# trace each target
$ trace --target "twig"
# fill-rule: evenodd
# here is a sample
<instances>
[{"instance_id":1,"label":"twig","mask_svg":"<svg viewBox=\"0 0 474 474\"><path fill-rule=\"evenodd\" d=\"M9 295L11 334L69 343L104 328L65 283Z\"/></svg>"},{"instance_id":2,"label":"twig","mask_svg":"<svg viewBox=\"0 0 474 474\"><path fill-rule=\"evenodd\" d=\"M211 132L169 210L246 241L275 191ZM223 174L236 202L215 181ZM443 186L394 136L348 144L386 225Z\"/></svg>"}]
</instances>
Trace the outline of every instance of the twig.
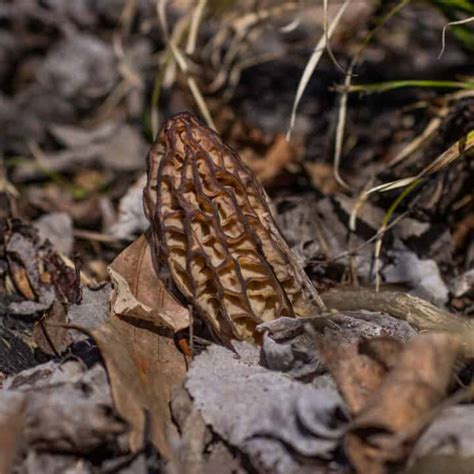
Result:
<instances>
[{"instance_id":1,"label":"twig","mask_svg":"<svg viewBox=\"0 0 474 474\"><path fill-rule=\"evenodd\" d=\"M115 237L110 235L92 231L76 229L73 232L73 236L80 239L94 241L102 243L116 243L120 240Z\"/></svg>"},{"instance_id":2,"label":"twig","mask_svg":"<svg viewBox=\"0 0 474 474\"><path fill-rule=\"evenodd\" d=\"M341 311L350 311L365 310L377 312L384 312L407 322L419 330L433 330L453 332L460 335L462 339L464 354L468 357L474 356L474 320L463 317L438 308L425 300L405 293L388 291L378 292L367 290L330 290L320 296L329 309L333 309Z\"/></svg>"}]
</instances>

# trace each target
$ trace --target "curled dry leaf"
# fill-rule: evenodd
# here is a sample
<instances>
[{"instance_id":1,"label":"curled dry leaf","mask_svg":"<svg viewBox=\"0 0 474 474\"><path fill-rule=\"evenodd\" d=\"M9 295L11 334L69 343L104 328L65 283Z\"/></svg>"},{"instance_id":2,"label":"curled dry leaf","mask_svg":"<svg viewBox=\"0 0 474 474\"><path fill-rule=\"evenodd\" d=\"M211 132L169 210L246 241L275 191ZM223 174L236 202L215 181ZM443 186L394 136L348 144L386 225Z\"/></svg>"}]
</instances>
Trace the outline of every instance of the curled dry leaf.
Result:
<instances>
[{"instance_id":1,"label":"curled dry leaf","mask_svg":"<svg viewBox=\"0 0 474 474\"><path fill-rule=\"evenodd\" d=\"M316 291L281 235L271 215L263 188L237 154L224 144L216 133L203 125L186 112L175 116L165 123L148 157L148 179L144 194L145 212L152 225L153 244L158 263L167 268L177 288L194 306L197 312L222 340L228 338L259 340L254 328L257 324L284 316L309 316L324 307Z\"/></svg>"},{"instance_id":2,"label":"curled dry leaf","mask_svg":"<svg viewBox=\"0 0 474 474\"><path fill-rule=\"evenodd\" d=\"M379 387L382 380L386 373L386 371L382 364L365 354L360 354L358 342L347 342L341 343L340 339L334 338L320 338L318 346L325 365L329 370L336 381L339 389L350 408L353 413L357 413L366 405L368 397Z\"/></svg>"},{"instance_id":3,"label":"curled dry leaf","mask_svg":"<svg viewBox=\"0 0 474 474\"><path fill-rule=\"evenodd\" d=\"M72 342L72 338L66 326L67 322L66 316L67 310L64 304L56 300L45 313L41 320L35 323L33 334L35 342L42 351L48 354L53 355L62 354Z\"/></svg>"},{"instance_id":4,"label":"curled dry leaf","mask_svg":"<svg viewBox=\"0 0 474 474\"><path fill-rule=\"evenodd\" d=\"M450 333L427 333L419 335L408 342L401 353L395 366L387 374L377 390L368 397L365 406L354 421L350 431L346 434L345 448L348 455L358 472L371 473L384 473L386 464L402 461L409 451L411 445L424 427L430 422L434 414L434 410L444 397L453 373L454 364L462 349L460 338Z\"/></svg>"},{"instance_id":5,"label":"curled dry leaf","mask_svg":"<svg viewBox=\"0 0 474 474\"><path fill-rule=\"evenodd\" d=\"M257 329L264 332L262 354L267 365L270 369L284 371L288 376L308 382L318 383L314 377L330 377L323 372L330 371L353 413L364 406L366 399L378 386L386 372L393 364L403 346L402 342L417 334L407 323L381 313L360 311L347 313L331 313L329 317L307 318L283 318L259 325Z\"/></svg>"},{"instance_id":6,"label":"curled dry leaf","mask_svg":"<svg viewBox=\"0 0 474 474\"><path fill-rule=\"evenodd\" d=\"M6 285L9 291L17 296L16 300L9 304L9 312L13 314L31 314L48 309L55 299L65 302L76 302L80 300L80 294L78 272L74 269L67 266L63 260L53 249L49 242L41 242L38 236L38 232L32 225L25 223L18 219L5 219L0 222L0 246L2 250L1 263L8 269L2 280L8 275L6 283L10 280L10 285Z\"/></svg>"},{"instance_id":7,"label":"curled dry leaf","mask_svg":"<svg viewBox=\"0 0 474 474\"><path fill-rule=\"evenodd\" d=\"M89 455L99 452L124 452L122 439L128 429L127 424L110 407L110 397L107 376L103 367L98 363L87 369L83 361L79 362L72 360L60 363L51 361L8 378L4 383L4 389L0 391L0 474L23 470L22 469L2 470L2 461L15 453L14 437L19 453L15 467L24 460L24 455L32 451L78 455ZM30 472L57 472L57 470L32 468Z\"/></svg>"},{"instance_id":8,"label":"curled dry leaf","mask_svg":"<svg viewBox=\"0 0 474 474\"><path fill-rule=\"evenodd\" d=\"M169 406L172 388L182 383L186 372L186 363L183 356L175 346L171 332L181 330L189 324L189 313L165 290L164 285L157 277L153 269L150 249L145 236L141 236L118 256L110 266L109 270L115 287L112 297L112 315L106 322L91 332L99 347L109 374L114 402L117 410L131 425L130 442L131 448L135 450L141 447L144 440L146 420L146 413L149 414L151 440L165 458L170 458L171 452L166 434L171 418Z\"/></svg>"},{"instance_id":9,"label":"curled dry leaf","mask_svg":"<svg viewBox=\"0 0 474 474\"><path fill-rule=\"evenodd\" d=\"M9 219L1 222L1 235L5 252L5 259L8 266L8 273L16 289L23 299L39 303L38 306L41 310L49 307L54 298L54 293L46 274L43 272L44 266L43 262L45 255L44 249L40 245L36 230L27 226L18 220L13 220Z\"/></svg>"},{"instance_id":10,"label":"curled dry leaf","mask_svg":"<svg viewBox=\"0 0 474 474\"><path fill-rule=\"evenodd\" d=\"M115 314L137 318L149 321L159 326L165 326L177 332L189 326L190 319L188 310L182 306L168 293L163 283L156 275L151 256L151 250L146 236L142 235L134 242L109 266L108 270L115 289L112 300L112 309Z\"/></svg>"},{"instance_id":11,"label":"curled dry leaf","mask_svg":"<svg viewBox=\"0 0 474 474\"><path fill-rule=\"evenodd\" d=\"M186 371L185 359L175 346L172 338L149 323L137 321L133 323L114 314L109 321L93 331L92 334L100 350L108 372L115 407L119 413L131 426L129 441L132 450L141 449L145 439L145 425L150 426L150 439L164 458L169 458L171 452L166 434L171 420L169 405L172 387L183 382Z\"/></svg>"},{"instance_id":12,"label":"curled dry leaf","mask_svg":"<svg viewBox=\"0 0 474 474\"><path fill-rule=\"evenodd\" d=\"M294 380L282 373L271 371L260 365L260 349L249 343L236 341L233 347L240 357L236 358L235 353L214 343L194 358L187 376L186 387L193 399L193 406L200 411L205 422L224 440L245 454L255 472L282 474L294 474L324 472L316 458L331 459L347 426L347 409L335 389L319 388Z\"/></svg>"},{"instance_id":13,"label":"curled dry leaf","mask_svg":"<svg viewBox=\"0 0 474 474\"><path fill-rule=\"evenodd\" d=\"M295 158L297 152L296 148L292 143L288 142L283 134L277 134L273 143L268 149L263 157L259 159L252 156L247 159L242 156L246 163L256 176L261 183L266 186L274 184L277 179L287 168L291 167L298 169Z\"/></svg>"},{"instance_id":14,"label":"curled dry leaf","mask_svg":"<svg viewBox=\"0 0 474 474\"><path fill-rule=\"evenodd\" d=\"M325 195L335 194L340 188L339 184L334 177L333 166L325 163L304 162L304 168L308 174L311 180L313 187L321 192Z\"/></svg>"}]
</instances>

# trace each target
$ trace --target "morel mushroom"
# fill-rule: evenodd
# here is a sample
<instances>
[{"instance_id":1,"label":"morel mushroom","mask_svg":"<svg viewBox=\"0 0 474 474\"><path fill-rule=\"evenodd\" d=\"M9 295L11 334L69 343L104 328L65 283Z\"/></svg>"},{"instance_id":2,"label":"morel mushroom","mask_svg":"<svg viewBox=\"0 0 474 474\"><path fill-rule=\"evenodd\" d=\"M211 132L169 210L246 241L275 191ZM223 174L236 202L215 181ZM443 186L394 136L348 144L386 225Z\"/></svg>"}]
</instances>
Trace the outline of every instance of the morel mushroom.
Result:
<instances>
[{"instance_id":1,"label":"morel mushroom","mask_svg":"<svg viewBox=\"0 0 474 474\"><path fill-rule=\"evenodd\" d=\"M145 212L152 225L153 245L158 264L166 267L175 285L219 338L257 340L255 325L284 316L309 316L324 307L317 293L280 233L271 215L264 190L253 174L234 151L224 144L217 134L187 112L171 117L163 126L147 158L148 180L144 192Z\"/></svg>"}]
</instances>

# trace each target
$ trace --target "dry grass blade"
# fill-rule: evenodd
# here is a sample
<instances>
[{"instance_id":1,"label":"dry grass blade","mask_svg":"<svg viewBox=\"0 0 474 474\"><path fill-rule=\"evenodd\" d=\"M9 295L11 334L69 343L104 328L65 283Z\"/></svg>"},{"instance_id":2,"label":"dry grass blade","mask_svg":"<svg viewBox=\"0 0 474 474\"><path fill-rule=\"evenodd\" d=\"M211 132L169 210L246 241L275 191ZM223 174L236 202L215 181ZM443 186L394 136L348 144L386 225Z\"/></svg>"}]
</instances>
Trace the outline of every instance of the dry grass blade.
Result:
<instances>
[{"instance_id":1,"label":"dry grass blade","mask_svg":"<svg viewBox=\"0 0 474 474\"><path fill-rule=\"evenodd\" d=\"M192 55L196 48L197 37L200 23L202 18L205 7L207 3L207 0L199 0L197 5L193 11L192 16L189 34L185 51L187 55Z\"/></svg>"},{"instance_id":2,"label":"dry grass blade","mask_svg":"<svg viewBox=\"0 0 474 474\"><path fill-rule=\"evenodd\" d=\"M170 48L170 43L176 44L180 44L189 26L191 19L188 14L178 20L173 30L171 37L169 37L167 22L165 14L165 10L166 0L157 4L157 13L160 24L164 32L164 37L167 42L167 46L160 59L159 71L155 77L151 101L151 109L150 116L152 135L156 136L159 126L159 109L158 107L162 89L170 87L175 82L176 72L176 62L173 54Z\"/></svg>"},{"instance_id":3,"label":"dry grass blade","mask_svg":"<svg viewBox=\"0 0 474 474\"><path fill-rule=\"evenodd\" d=\"M300 7L299 2L285 2L282 4L273 6L273 7L252 12L238 18L232 25L232 29L238 34L242 35L253 26L260 22L279 15L283 13L292 11Z\"/></svg>"},{"instance_id":4,"label":"dry grass blade","mask_svg":"<svg viewBox=\"0 0 474 474\"><path fill-rule=\"evenodd\" d=\"M323 25L327 51L330 58L333 63L345 74L347 73L339 63L335 57L331 47L328 29L328 4L329 0L323 0Z\"/></svg>"},{"instance_id":5,"label":"dry grass blade","mask_svg":"<svg viewBox=\"0 0 474 474\"><path fill-rule=\"evenodd\" d=\"M444 53L446 45L446 31L448 27L461 25L469 23L474 21L474 16L463 19L447 23L443 28L442 33L442 47L440 52L438 56L438 59L440 59Z\"/></svg>"},{"instance_id":6,"label":"dry grass blade","mask_svg":"<svg viewBox=\"0 0 474 474\"><path fill-rule=\"evenodd\" d=\"M166 6L168 2L167 0L158 0L156 6L158 19L165 39L168 40L169 36L169 31L168 24L166 18Z\"/></svg>"},{"instance_id":7,"label":"dry grass blade","mask_svg":"<svg viewBox=\"0 0 474 474\"><path fill-rule=\"evenodd\" d=\"M367 33L359 49L353 58L347 72L341 97L339 107L335 140L334 163L334 175L339 184L348 190L349 188L340 175L339 170L343 144L345 124L346 120L348 95L351 85L352 77L354 69L361 57L363 52L376 32L394 15L407 4L411 0L403 0L393 8L385 15L377 26Z\"/></svg>"},{"instance_id":8,"label":"dry grass blade","mask_svg":"<svg viewBox=\"0 0 474 474\"><path fill-rule=\"evenodd\" d=\"M249 45L256 43L258 35L262 34L265 29L257 27L262 23L267 20L292 11L299 6L297 2L289 2L271 8L259 10L236 18L231 21L220 29L210 43L211 51L211 61L218 69L217 73L213 81L208 87L209 92L215 92L225 84L234 69L232 65L249 49ZM227 43L229 43L223 58L219 60L220 56L219 51ZM234 32L231 38L231 32Z\"/></svg>"},{"instance_id":9,"label":"dry grass blade","mask_svg":"<svg viewBox=\"0 0 474 474\"><path fill-rule=\"evenodd\" d=\"M343 14L350 2L350 0L346 0L339 10L329 26L327 33L323 35L317 44L306 66L298 86L293 105L291 114L290 123L287 134L287 140L290 140L292 131L293 130L296 118L297 109L308 83L314 71L318 64L327 45L327 40L329 40L334 32Z\"/></svg>"},{"instance_id":10,"label":"dry grass blade","mask_svg":"<svg viewBox=\"0 0 474 474\"><path fill-rule=\"evenodd\" d=\"M349 228L351 232L356 232L356 223L357 217L359 210L363 207L367 200L367 195L366 191L369 189L373 182L373 179L370 179L365 188L365 189L361 190L358 195L350 214L349 223Z\"/></svg>"},{"instance_id":11,"label":"dry grass blade","mask_svg":"<svg viewBox=\"0 0 474 474\"><path fill-rule=\"evenodd\" d=\"M3 157L0 157L0 192L3 192L9 195L13 198L18 199L20 195L18 191L14 185L9 181L6 175L6 173L3 167Z\"/></svg>"},{"instance_id":12,"label":"dry grass blade","mask_svg":"<svg viewBox=\"0 0 474 474\"><path fill-rule=\"evenodd\" d=\"M200 91L194 78L190 75L186 60L184 56L176 45L170 40L169 46L179 67L181 71L187 75L186 81L200 112L208 125L212 129L216 130L216 127L214 123L206 103L203 96Z\"/></svg>"},{"instance_id":13,"label":"dry grass blade","mask_svg":"<svg viewBox=\"0 0 474 474\"><path fill-rule=\"evenodd\" d=\"M300 25L301 21L302 20L298 17L296 17L296 18L286 25L280 28L279 31L283 33L289 33L295 30Z\"/></svg>"},{"instance_id":14,"label":"dry grass blade","mask_svg":"<svg viewBox=\"0 0 474 474\"><path fill-rule=\"evenodd\" d=\"M131 27L137 8L138 4L138 0L128 0L125 4L123 8L119 19L119 23L122 29L123 35L129 34Z\"/></svg>"},{"instance_id":15,"label":"dry grass blade","mask_svg":"<svg viewBox=\"0 0 474 474\"><path fill-rule=\"evenodd\" d=\"M417 150L420 146L430 138L441 125L444 118L448 115L449 111L449 107L443 107L434 118L430 120L428 124L420 135L416 137L409 143L389 162L389 166L393 166L399 163L404 160Z\"/></svg>"},{"instance_id":16,"label":"dry grass blade","mask_svg":"<svg viewBox=\"0 0 474 474\"><path fill-rule=\"evenodd\" d=\"M474 90L474 83L468 75L463 81L441 80L429 80L425 79L421 80L414 79L383 81L385 82L377 82L369 84L356 84L342 87L341 89L350 93L354 93L358 92L366 94L381 93L403 88L412 88L416 87L421 88L427 88L431 89L435 88L446 89L457 89L470 91Z\"/></svg>"},{"instance_id":17,"label":"dry grass blade","mask_svg":"<svg viewBox=\"0 0 474 474\"><path fill-rule=\"evenodd\" d=\"M384 192L401 188L412 184L419 180L437 172L446 167L456 160L462 157L474 149L474 129L453 145L419 173L415 176L409 177L386 183L376 186L367 191L367 194L371 194L377 192Z\"/></svg>"},{"instance_id":18,"label":"dry grass blade","mask_svg":"<svg viewBox=\"0 0 474 474\"><path fill-rule=\"evenodd\" d=\"M400 188L405 188L390 206L385 215L382 223L378 231L378 235L374 249L374 255L375 263L374 270L376 282L376 292L380 287L380 277L379 273L380 267L380 258L382 247L382 240L390 220L395 211L404 199L422 182L423 178L443 169L459 158L474 148L474 130L453 145L429 165L422 170L418 175L383 184L375 187L367 191L360 201L364 203L369 194L376 192L383 192Z\"/></svg>"},{"instance_id":19,"label":"dry grass blade","mask_svg":"<svg viewBox=\"0 0 474 474\"><path fill-rule=\"evenodd\" d=\"M347 110L348 93L345 91L341 94L335 140L335 147L333 165L334 176L337 182L346 189L350 189L348 185L342 178L339 171L342 152L343 141ZM350 85L353 70L355 63L351 63L345 79L345 88Z\"/></svg>"}]
</instances>

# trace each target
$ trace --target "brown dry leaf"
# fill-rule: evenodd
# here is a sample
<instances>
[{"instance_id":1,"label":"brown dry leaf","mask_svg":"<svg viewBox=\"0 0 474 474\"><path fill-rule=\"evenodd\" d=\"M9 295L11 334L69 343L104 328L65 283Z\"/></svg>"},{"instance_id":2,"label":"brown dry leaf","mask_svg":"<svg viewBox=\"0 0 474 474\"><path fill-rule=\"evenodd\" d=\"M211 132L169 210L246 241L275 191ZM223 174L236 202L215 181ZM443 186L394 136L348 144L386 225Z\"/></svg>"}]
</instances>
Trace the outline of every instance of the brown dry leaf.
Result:
<instances>
[{"instance_id":1,"label":"brown dry leaf","mask_svg":"<svg viewBox=\"0 0 474 474\"><path fill-rule=\"evenodd\" d=\"M452 239L455 247L460 248L464 245L469 242L469 237L474 229L474 213L470 212L465 218L463 218L460 222L456 223L455 228L452 234Z\"/></svg>"},{"instance_id":2,"label":"brown dry leaf","mask_svg":"<svg viewBox=\"0 0 474 474\"><path fill-rule=\"evenodd\" d=\"M367 355L360 352L359 347L359 342L353 342L341 343L338 339L320 338L318 345L325 365L336 381L339 389L345 400L353 413L358 413L366 404L368 399L371 395L380 385L386 373L385 366Z\"/></svg>"},{"instance_id":3,"label":"brown dry leaf","mask_svg":"<svg viewBox=\"0 0 474 474\"><path fill-rule=\"evenodd\" d=\"M151 440L163 457L168 459L171 453L166 434L171 422L169 404L173 387L182 383L186 373L186 362L183 355L178 351L169 331L163 330L146 321L126 319L115 314L108 321L92 333L104 360L110 380L115 407L122 417L131 425L130 446L134 451L142 447L144 439L146 416L149 416Z\"/></svg>"},{"instance_id":4,"label":"brown dry leaf","mask_svg":"<svg viewBox=\"0 0 474 474\"><path fill-rule=\"evenodd\" d=\"M34 247L35 243L34 236L27 235L23 235L19 232L10 224L8 229L5 229L3 237L5 240L10 277L19 293L26 299L34 301L37 297L34 287L39 280L37 272L34 264L38 257ZM29 266L25 265L28 261Z\"/></svg>"},{"instance_id":5,"label":"brown dry leaf","mask_svg":"<svg viewBox=\"0 0 474 474\"><path fill-rule=\"evenodd\" d=\"M271 184L276 178L285 168L293 163L296 155L296 151L295 146L288 142L283 134L277 134L273 143L267 151L262 159L254 159L246 161L246 163L256 175L260 182L265 186Z\"/></svg>"},{"instance_id":6,"label":"brown dry leaf","mask_svg":"<svg viewBox=\"0 0 474 474\"><path fill-rule=\"evenodd\" d=\"M28 278L28 275L26 269L15 263L10 263L10 275L17 289L22 295L25 298L29 300L34 300L36 296Z\"/></svg>"},{"instance_id":7,"label":"brown dry leaf","mask_svg":"<svg viewBox=\"0 0 474 474\"><path fill-rule=\"evenodd\" d=\"M5 392L0 403L0 474L8 474L12 472L11 468L16 457L20 449L22 442L22 429L24 428L25 408L25 398L15 393L9 392Z\"/></svg>"},{"instance_id":8,"label":"brown dry leaf","mask_svg":"<svg viewBox=\"0 0 474 474\"><path fill-rule=\"evenodd\" d=\"M37 230L33 226L18 219L11 219L0 223L3 233L0 230L0 239L5 248L5 254L8 267L8 275L12 290L19 293L23 298L9 304L9 312L17 314L31 314L48 309L55 300L75 302L80 298L79 284L76 270L67 266L54 250L49 242L40 241Z\"/></svg>"},{"instance_id":9,"label":"brown dry leaf","mask_svg":"<svg viewBox=\"0 0 474 474\"><path fill-rule=\"evenodd\" d=\"M304 168L308 174L311 180L312 185L318 190L325 195L330 195L335 193L341 189L335 178L334 173L333 166L329 164L325 163L320 163L304 162Z\"/></svg>"},{"instance_id":10,"label":"brown dry leaf","mask_svg":"<svg viewBox=\"0 0 474 474\"><path fill-rule=\"evenodd\" d=\"M301 171L301 167L297 161L297 157L302 156L305 149L302 137L293 137L289 143L283 133L266 133L260 128L252 125L236 115L234 111L219 104L213 114L221 132L223 141L229 145L238 152L242 160L252 171L264 186L274 186L279 184L279 178L284 176L286 183L289 176L284 172L296 173Z\"/></svg>"},{"instance_id":11,"label":"brown dry leaf","mask_svg":"<svg viewBox=\"0 0 474 474\"><path fill-rule=\"evenodd\" d=\"M55 300L42 319L35 323L33 334L35 342L42 351L48 354L53 355L62 354L72 341L69 331L65 326L67 322L66 316L67 312L66 307L60 301Z\"/></svg>"},{"instance_id":12,"label":"brown dry leaf","mask_svg":"<svg viewBox=\"0 0 474 474\"><path fill-rule=\"evenodd\" d=\"M165 289L163 283L156 277L152 264L150 250L145 237L141 236L118 256L110 266L110 272L115 285L115 293L112 297L112 317L92 333L102 354L109 375L114 402L118 412L131 424L130 443L132 449L136 450L142 446L145 433L146 412L149 416L151 440L165 458L169 458L171 453L166 433L171 421L169 405L172 387L182 383L186 373L186 362L173 341L173 330L183 329L189 322L188 314Z\"/></svg>"},{"instance_id":13,"label":"brown dry leaf","mask_svg":"<svg viewBox=\"0 0 474 474\"><path fill-rule=\"evenodd\" d=\"M399 356L403 349L403 345L401 341L393 337L384 336L368 339L362 339L359 344L359 353L367 355L379 363L388 370L390 370L395 366L399 359Z\"/></svg>"},{"instance_id":14,"label":"brown dry leaf","mask_svg":"<svg viewBox=\"0 0 474 474\"><path fill-rule=\"evenodd\" d=\"M157 276L153 264L150 246L146 236L142 235L121 253L108 268L111 279L116 290L115 296L112 300L112 309L115 314L146 320L160 326L165 326L176 332L189 327L190 322L189 311L178 303L168 292L163 283Z\"/></svg>"},{"instance_id":15,"label":"brown dry leaf","mask_svg":"<svg viewBox=\"0 0 474 474\"><path fill-rule=\"evenodd\" d=\"M364 409L355 420L345 439L346 452L357 471L370 474L385 472L385 465L390 462L394 463L402 461L409 451L411 445L423 428L431 419L434 409L444 397L453 372L453 366L461 351L461 342L455 335L447 333L425 333L417 336L407 343L394 368L387 375L377 391L368 398Z\"/></svg>"}]
</instances>

